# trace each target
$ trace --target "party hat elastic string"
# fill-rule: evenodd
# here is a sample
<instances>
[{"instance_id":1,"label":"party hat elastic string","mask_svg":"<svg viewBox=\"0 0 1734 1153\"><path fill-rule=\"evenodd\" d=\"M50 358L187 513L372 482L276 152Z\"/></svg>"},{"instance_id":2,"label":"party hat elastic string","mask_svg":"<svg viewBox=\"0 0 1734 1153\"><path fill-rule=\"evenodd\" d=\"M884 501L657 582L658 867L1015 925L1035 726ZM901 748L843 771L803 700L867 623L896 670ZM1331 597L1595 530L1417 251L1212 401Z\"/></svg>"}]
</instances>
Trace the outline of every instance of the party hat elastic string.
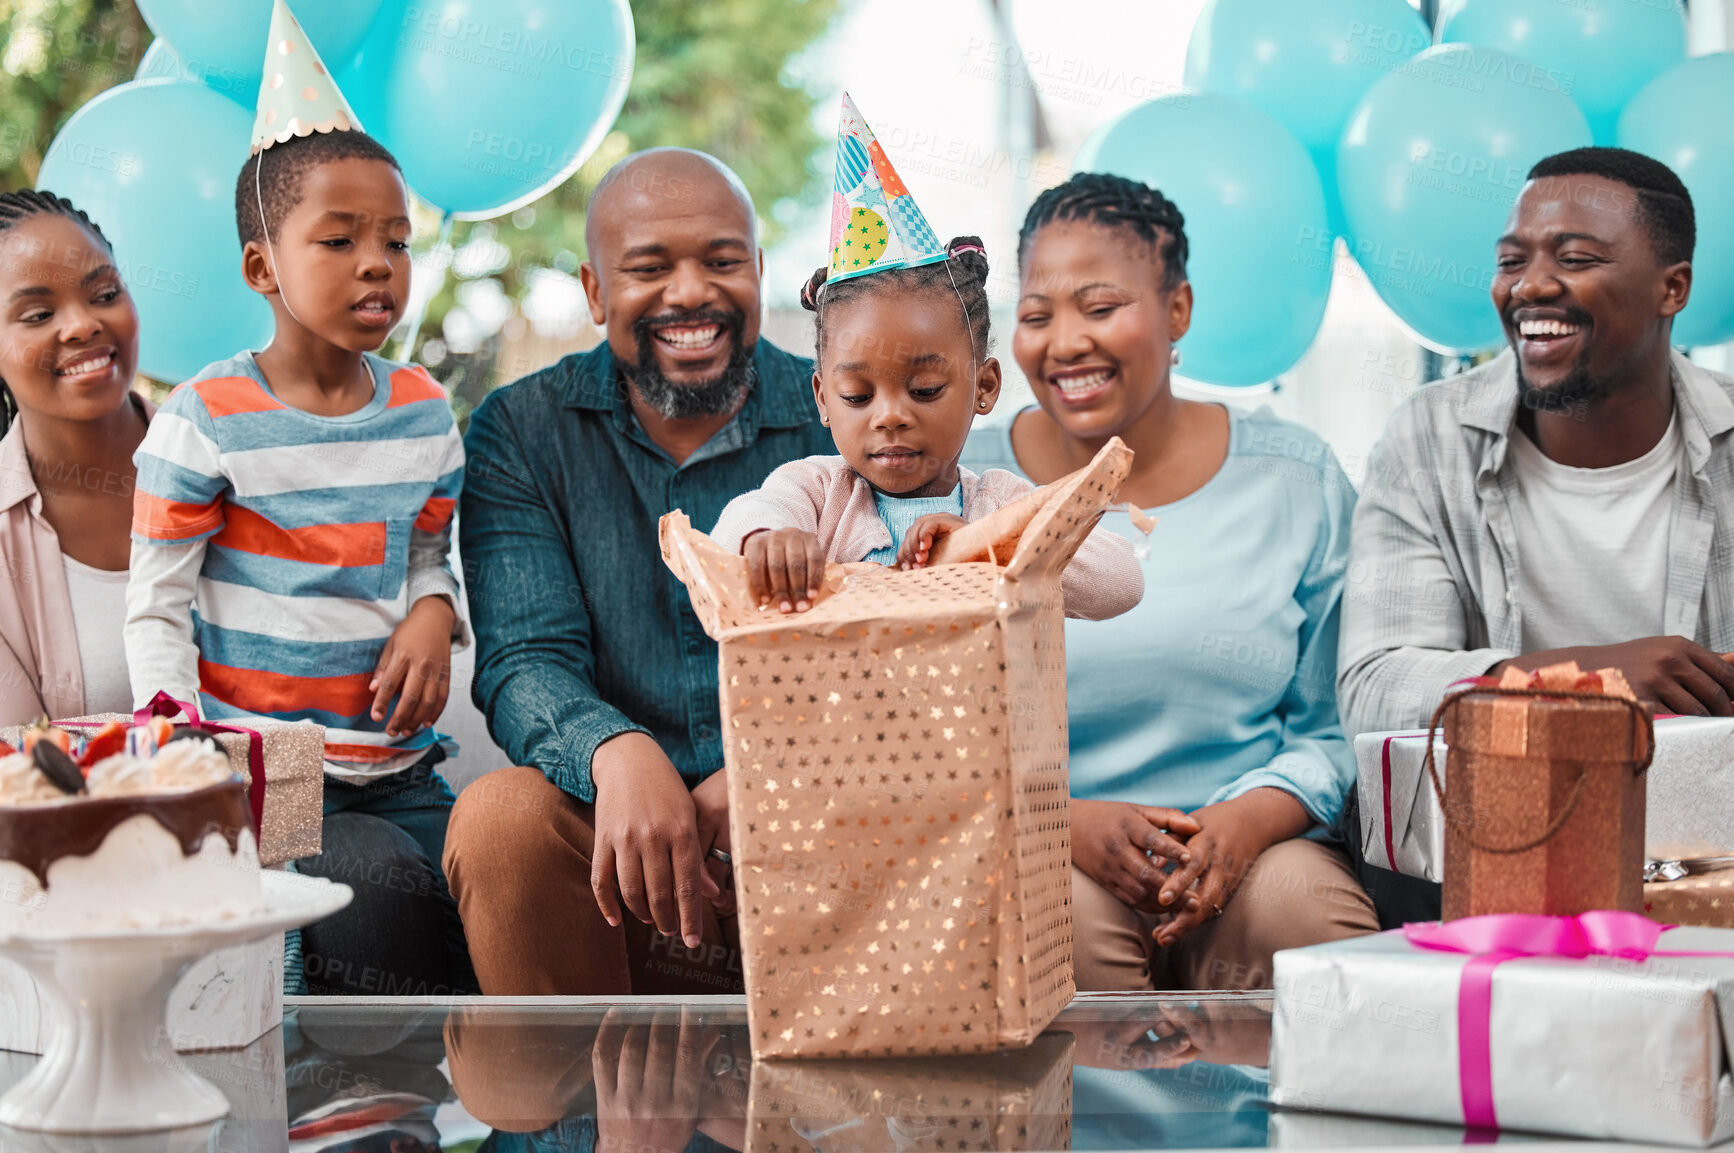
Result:
<instances>
[{"instance_id":1,"label":"party hat elastic string","mask_svg":"<svg viewBox=\"0 0 1734 1153\"><path fill-rule=\"evenodd\" d=\"M274 0L265 53L265 61L252 138L255 174L255 194L261 232L284 308L297 323L301 323L287 297L286 285L273 246L262 196L262 171L265 151L294 137L321 132L360 130L360 125L306 35L284 0Z\"/></svg>"}]
</instances>

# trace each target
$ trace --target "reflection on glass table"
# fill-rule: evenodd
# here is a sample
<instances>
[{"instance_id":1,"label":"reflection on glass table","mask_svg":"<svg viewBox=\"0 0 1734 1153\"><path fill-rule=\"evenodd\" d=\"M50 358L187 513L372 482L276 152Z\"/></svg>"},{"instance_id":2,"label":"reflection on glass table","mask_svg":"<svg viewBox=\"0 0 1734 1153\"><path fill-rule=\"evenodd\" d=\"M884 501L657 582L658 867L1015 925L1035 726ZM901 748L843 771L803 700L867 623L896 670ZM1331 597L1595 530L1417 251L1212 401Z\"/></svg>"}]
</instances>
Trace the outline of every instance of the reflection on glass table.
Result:
<instances>
[{"instance_id":1,"label":"reflection on glass table","mask_svg":"<svg viewBox=\"0 0 1734 1153\"><path fill-rule=\"evenodd\" d=\"M1337 1116L1274 1112L1267 1108L1271 1002L1251 993L1174 996L1089 996L1075 1001L1032 1046L1022 1051L966 1057L898 1060L752 1061L743 1000L725 997L619 1004L548 999L384 1002L293 998L284 1025L245 1049L180 1057L224 1090L235 1110L228 1119L200 1129L122 1138L54 1138L0 1129L0 1153L197 1153L202 1150L308 1153L960 1153L972 1150L1111 1150L1264 1147L1421 1147L1464 1143L1461 1129ZM35 1058L0 1052L0 1089L21 1079ZM1508 1136L1540 1148L1563 1143Z\"/></svg>"}]
</instances>

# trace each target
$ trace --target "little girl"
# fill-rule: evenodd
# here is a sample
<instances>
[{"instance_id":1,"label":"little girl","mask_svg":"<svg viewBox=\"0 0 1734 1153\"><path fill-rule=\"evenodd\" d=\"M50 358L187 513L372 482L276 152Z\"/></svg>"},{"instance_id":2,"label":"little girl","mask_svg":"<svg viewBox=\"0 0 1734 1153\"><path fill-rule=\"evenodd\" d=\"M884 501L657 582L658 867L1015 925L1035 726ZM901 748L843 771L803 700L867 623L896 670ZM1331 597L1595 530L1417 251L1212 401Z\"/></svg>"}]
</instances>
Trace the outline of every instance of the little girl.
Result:
<instances>
[{"instance_id":1,"label":"little girl","mask_svg":"<svg viewBox=\"0 0 1734 1153\"><path fill-rule=\"evenodd\" d=\"M826 562L870 561L907 568L924 567L937 539L1016 500L1034 489L1029 481L997 468L978 476L957 464L975 415L991 412L1001 387L1000 364L985 354L989 339L988 262L978 237L952 239L943 261L856 276L827 284L827 269L818 269L803 290L802 303L816 314L817 352L813 388L822 423L830 427L841 456L813 456L778 467L759 489L730 501L712 532L713 539L747 558L750 590L762 607L776 604L782 613L806 611L816 599ZM1144 592L1141 570L1127 539L1099 528L1091 532L1063 573L1066 615L1094 620L1112 617L1135 607Z\"/></svg>"}]
</instances>

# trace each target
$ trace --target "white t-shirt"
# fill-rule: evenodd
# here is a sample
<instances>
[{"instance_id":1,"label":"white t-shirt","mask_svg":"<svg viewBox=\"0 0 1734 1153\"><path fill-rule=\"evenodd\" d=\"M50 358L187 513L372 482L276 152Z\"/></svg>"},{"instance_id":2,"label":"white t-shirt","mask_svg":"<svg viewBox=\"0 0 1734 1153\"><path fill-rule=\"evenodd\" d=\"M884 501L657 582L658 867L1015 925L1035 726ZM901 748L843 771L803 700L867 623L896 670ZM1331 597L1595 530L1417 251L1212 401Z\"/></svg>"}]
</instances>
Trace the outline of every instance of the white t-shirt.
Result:
<instances>
[{"instance_id":1,"label":"white t-shirt","mask_svg":"<svg viewBox=\"0 0 1734 1153\"><path fill-rule=\"evenodd\" d=\"M1518 551L1518 593L1524 651L1618 643L1663 633L1669 543L1676 476L1684 452L1677 411L1660 441L1640 458L1606 468L1574 468L1551 460L1519 429L1508 440L1516 491L1513 509Z\"/></svg>"},{"instance_id":2,"label":"white t-shirt","mask_svg":"<svg viewBox=\"0 0 1734 1153\"><path fill-rule=\"evenodd\" d=\"M132 713L132 696L123 640L126 611L125 595L129 576L128 570L112 571L98 569L62 555L76 630L78 653L83 672L85 713Z\"/></svg>"}]
</instances>

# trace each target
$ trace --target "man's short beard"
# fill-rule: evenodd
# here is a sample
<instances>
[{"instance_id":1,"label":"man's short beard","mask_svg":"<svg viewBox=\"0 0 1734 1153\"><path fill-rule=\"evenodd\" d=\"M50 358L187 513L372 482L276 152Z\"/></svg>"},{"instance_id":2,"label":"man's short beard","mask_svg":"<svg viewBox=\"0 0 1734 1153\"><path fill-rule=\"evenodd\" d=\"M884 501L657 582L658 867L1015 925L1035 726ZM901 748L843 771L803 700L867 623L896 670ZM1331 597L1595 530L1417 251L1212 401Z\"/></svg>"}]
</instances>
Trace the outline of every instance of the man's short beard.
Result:
<instances>
[{"instance_id":1,"label":"man's short beard","mask_svg":"<svg viewBox=\"0 0 1734 1153\"><path fill-rule=\"evenodd\" d=\"M637 346L637 363L624 374L641 402L666 419L692 419L724 415L733 409L752 384L752 351L741 339L745 319L740 313L709 309L678 317L682 321L720 324L734 344L728 363L714 377L690 383L676 383L663 374L657 363L655 326L677 318L669 317L642 317L633 325Z\"/></svg>"},{"instance_id":2,"label":"man's short beard","mask_svg":"<svg viewBox=\"0 0 1734 1153\"><path fill-rule=\"evenodd\" d=\"M1618 386L1612 377L1593 377L1582 357L1572 365L1565 377L1552 386L1541 388L1531 386L1524 377L1521 360L1516 363L1516 374L1520 405L1526 410L1542 412L1578 412L1612 394Z\"/></svg>"}]
</instances>

